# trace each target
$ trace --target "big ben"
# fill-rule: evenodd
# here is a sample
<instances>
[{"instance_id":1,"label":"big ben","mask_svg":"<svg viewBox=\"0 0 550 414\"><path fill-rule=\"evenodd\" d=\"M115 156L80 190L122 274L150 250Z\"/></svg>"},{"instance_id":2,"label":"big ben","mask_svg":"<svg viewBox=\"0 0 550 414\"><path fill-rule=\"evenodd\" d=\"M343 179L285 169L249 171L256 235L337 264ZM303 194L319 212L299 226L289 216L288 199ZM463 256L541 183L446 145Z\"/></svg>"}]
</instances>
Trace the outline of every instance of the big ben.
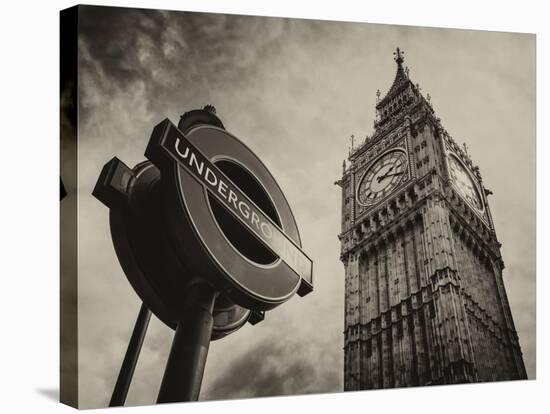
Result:
<instances>
[{"instance_id":1,"label":"big ben","mask_svg":"<svg viewBox=\"0 0 550 414\"><path fill-rule=\"evenodd\" d=\"M465 148L459 145L445 129L436 115L430 100L409 77L402 50L394 52L397 68L394 81L385 96L378 94L373 134L350 151L348 167L344 161L342 177L338 182L342 190L341 257L345 269L344 390L354 390L521 379L527 378L525 367L503 280L504 265L487 197L491 193L484 186L480 172Z\"/></svg>"}]
</instances>

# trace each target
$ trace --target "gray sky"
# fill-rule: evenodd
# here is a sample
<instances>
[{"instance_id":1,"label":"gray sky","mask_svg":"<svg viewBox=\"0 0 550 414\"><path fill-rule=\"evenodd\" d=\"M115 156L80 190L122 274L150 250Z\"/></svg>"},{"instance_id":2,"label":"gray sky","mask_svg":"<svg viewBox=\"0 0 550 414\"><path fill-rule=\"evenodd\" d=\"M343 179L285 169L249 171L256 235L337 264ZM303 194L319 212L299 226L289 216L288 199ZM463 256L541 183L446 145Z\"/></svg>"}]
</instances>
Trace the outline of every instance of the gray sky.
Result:
<instances>
[{"instance_id":1,"label":"gray sky","mask_svg":"<svg viewBox=\"0 0 550 414\"><path fill-rule=\"evenodd\" d=\"M215 399L302 393L333 392L343 389L343 331L344 271L339 259L340 190L332 184L339 178L352 133L359 138L372 133L376 89L386 92L396 72L392 53L397 45L404 51L411 78L430 94L437 115L458 143L466 142L473 160L479 165L486 186L495 193L489 199L506 266L504 278L530 379L535 377L535 44L533 35L365 24L203 14L87 8L81 16L79 138L79 313L80 399L84 408L107 405L140 303L121 270L110 240L107 208L90 195L102 165L115 155L131 166L141 160L153 126L167 116L176 124L181 113L213 103L228 130L242 140L265 162L287 196L297 220L305 250L315 262L315 292L304 298L296 297L268 314L264 320L211 345L200 399ZM153 317L127 401L130 406L155 402L173 333Z\"/></svg>"}]
</instances>

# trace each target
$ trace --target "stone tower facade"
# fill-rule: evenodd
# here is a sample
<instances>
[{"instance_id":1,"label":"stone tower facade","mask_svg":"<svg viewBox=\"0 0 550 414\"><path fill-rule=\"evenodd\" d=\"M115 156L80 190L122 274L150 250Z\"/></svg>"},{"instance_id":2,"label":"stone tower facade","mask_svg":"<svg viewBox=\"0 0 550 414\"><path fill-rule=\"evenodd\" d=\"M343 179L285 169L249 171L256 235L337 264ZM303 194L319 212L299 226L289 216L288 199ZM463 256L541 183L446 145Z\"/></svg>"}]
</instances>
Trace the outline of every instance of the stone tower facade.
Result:
<instances>
[{"instance_id":1,"label":"stone tower facade","mask_svg":"<svg viewBox=\"0 0 550 414\"><path fill-rule=\"evenodd\" d=\"M504 266L487 199L490 191L485 188L479 171L464 148L460 147L442 126L431 105L429 95L425 97L409 78L402 51L394 52L397 69L394 81L384 98L378 93L374 133L350 152L348 168L344 161L342 178L336 183L342 188L341 259L345 268L345 363L344 390L357 390L438 384L524 379L526 372L502 277Z\"/></svg>"}]
</instances>

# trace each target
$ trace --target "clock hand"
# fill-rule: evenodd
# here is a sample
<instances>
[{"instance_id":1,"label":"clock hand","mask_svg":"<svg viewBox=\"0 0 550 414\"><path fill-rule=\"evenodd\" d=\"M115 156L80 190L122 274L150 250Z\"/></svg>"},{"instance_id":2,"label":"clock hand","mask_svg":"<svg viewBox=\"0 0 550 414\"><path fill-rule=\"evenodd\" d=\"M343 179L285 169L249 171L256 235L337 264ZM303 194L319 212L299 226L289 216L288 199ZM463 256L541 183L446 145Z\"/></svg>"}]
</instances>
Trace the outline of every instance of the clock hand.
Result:
<instances>
[{"instance_id":1,"label":"clock hand","mask_svg":"<svg viewBox=\"0 0 550 414\"><path fill-rule=\"evenodd\" d=\"M397 173L387 174L386 173L385 177L396 176L402 175L404 173L402 172L395 172Z\"/></svg>"},{"instance_id":2,"label":"clock hand","mask_svg":"<svg viewBox=\"0 0 550 414\"><path fill-rule=\"evenodd\" d=\"M395 165L392 165L384 175L380 177L377 177L378 182L382 182L380 181L383 180L387 175L388 174L392 171Z\"/></svg>"},{"instance_id":3,"label":"clock hand","mask_svg":"<svg viewBox=\"0 0 550 414\"><path fill-rule=\"evenodd\" d=\"M390 174L389 171L388 173L381 177L378 177L377 180L379 184L383 179L384 179L391 176L396 176L404 174L402 173L404 172L399 172Z\"/></svg>"}]
</instances>

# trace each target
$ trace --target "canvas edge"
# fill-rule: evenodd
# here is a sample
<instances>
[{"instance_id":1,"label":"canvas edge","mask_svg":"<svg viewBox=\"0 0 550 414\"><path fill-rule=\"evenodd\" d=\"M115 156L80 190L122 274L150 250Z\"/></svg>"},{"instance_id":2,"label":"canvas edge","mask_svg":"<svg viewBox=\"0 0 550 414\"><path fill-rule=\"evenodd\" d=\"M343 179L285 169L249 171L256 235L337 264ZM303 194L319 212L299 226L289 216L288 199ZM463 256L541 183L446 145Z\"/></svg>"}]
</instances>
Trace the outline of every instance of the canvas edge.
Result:
<instances>
[{"instance_id":1,"label":"canvas edge","mask_svg":"<svg viewBox=\"0 0 550 414\"><path fill-rule=\"evenodd\" d=\"M77 214L78 202L77 169L78 107L77 103L78 79L78 17L79 5L60 11L59 17L60 21L60 62L60 174L62 187L60 197L60 366L59 399L63 403L78 409L79 402L78 387L78 303Z\"/></svg>"}]
</instances>

